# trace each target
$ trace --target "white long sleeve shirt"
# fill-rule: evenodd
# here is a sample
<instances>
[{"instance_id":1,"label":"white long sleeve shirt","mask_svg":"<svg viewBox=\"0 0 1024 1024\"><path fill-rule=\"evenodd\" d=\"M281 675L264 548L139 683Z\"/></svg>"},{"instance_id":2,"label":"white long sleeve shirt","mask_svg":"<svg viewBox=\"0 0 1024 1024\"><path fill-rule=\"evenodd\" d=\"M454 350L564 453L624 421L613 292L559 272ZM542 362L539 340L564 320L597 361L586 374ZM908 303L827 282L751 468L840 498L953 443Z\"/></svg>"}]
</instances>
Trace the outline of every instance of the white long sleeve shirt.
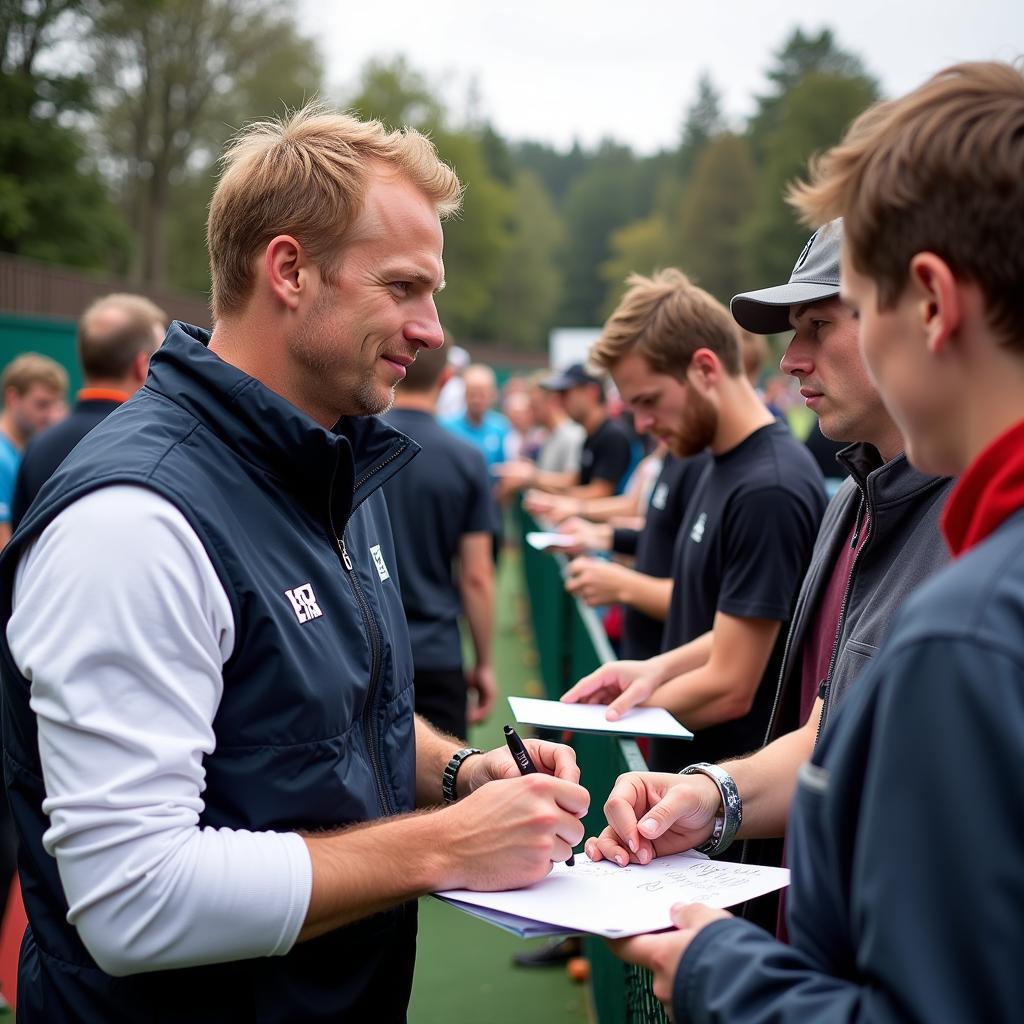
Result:
<instances>
[{"instance_id":1,"label":"white long sleeve shirt","mask_svg":"<svg viewBox=\"0 0 1024 1024\"><path fill-rule=\"evenodd\" d=\"M90 493L59 514L19 560L7 637L14 662L31 684L50 827L43 836L44 848L55 857L70 910L68 918L101 968L115 975L283 954L295 943L308 909L312 884L309 852L299 835L198 827L205 779L203 760L217 745L212 725L222 694L222 669L234 646L233 620L227 595L197 535L173 504L143 487L113 486Z\"/></svg>"}]
</instances>

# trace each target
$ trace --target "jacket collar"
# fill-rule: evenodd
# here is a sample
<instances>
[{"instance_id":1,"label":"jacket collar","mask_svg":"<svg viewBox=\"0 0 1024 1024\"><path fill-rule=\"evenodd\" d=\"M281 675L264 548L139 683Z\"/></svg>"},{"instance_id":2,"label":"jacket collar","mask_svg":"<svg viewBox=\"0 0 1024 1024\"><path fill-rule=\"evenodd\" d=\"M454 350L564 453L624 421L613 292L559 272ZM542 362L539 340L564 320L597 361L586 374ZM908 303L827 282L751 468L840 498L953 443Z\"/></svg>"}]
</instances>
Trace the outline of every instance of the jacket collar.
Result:
<instances>
[{"instance_id":1,"label":"jacket collar","mask_svg":"<svg viewBox=\"0 0 1024 1024\"><path fill-rule=\"evenodd\" d=\"M417 444L376 417L345 417L329 431L274 391L208 350L210 332L176 321L170 327L164 343L151 360L145 389L172 401L200 421L243 458L289 483L299 496L321 501L328 496L335 526L343 526L352 510L399 470L420 450Z\"/></svg>"},{"instance_id":2,"label":"jacket collar","mask_svg":"<svg viewBox=\"0 0 1024 1024\"><path fill-rule=\"evenodd\" d=\"M919 492L923 488L938 483L944 483L945 479L921 473L908 462L905 454L901 453L888 462L884 461L876 448L867 442L857 442L840 450L836 458L846 466L874 508L900 501Z\"/></svg>"}]
</instances>

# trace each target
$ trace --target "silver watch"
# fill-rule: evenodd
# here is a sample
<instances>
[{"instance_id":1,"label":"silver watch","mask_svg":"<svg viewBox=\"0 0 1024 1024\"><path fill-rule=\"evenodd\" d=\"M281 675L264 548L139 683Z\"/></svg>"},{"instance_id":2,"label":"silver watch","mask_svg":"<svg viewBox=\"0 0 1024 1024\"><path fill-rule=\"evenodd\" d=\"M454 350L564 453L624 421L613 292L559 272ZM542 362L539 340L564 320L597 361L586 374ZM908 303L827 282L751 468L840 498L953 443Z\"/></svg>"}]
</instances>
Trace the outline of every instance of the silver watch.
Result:
<instances>
[{"instance_id":1,"label":"silver watch","mask_svg":"<svg viewBox=\"0 0 1024 1024\"><path fill-rule=\"evenodd\" d=\"M702 774L708 777L714 782L720 793L722 808L722 813L715 816L712 835L696 849L710 856L720 855L732 844L742 823L742 801L734 779L726 770L717 765L706 763L696 763L680 770L680 775Z\"/></svg>"}]
</instances>

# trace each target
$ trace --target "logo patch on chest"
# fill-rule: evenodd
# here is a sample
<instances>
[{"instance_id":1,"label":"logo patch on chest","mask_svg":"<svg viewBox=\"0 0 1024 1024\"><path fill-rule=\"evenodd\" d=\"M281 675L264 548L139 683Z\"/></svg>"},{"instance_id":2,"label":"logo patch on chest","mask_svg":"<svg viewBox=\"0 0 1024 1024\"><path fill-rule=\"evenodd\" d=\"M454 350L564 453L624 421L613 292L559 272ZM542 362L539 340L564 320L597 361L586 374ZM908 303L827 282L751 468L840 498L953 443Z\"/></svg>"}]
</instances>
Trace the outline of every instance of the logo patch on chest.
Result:
<instances>
[{"instance_id":1,"label":"logo patch on chest","mask_svg":"<svg viewBox=\"0 0 1024 1024\"><path fill-rule=\"evenodd\" d=\"M701 543L705 531L707 520L707 513L702 512L695 521L690 533L690 540L696 543Z\"/></svg>"},{"instance_id":2,"label":"logo patch on chest","mask_svg":"<svg viewBox=\"0 0 1024 1024\"><path fill-rule=\"evenodd\" d=\"M293 589L284 592L292 607L300 624L322 616L322 611L319 606L310 583L306 583Z\"/></svg>"},{"instance_id":3,"label":"logo patch on chest","mask_svg":"<svg viewBox=\"0 0 1024 1024\"><path fill-rule=\"evenodd\" d=\"M389 571L383 556L380 545L374 545L370 547L370 551L381 582L387 581L390 577Z\"/></svg>"}]
</instances>

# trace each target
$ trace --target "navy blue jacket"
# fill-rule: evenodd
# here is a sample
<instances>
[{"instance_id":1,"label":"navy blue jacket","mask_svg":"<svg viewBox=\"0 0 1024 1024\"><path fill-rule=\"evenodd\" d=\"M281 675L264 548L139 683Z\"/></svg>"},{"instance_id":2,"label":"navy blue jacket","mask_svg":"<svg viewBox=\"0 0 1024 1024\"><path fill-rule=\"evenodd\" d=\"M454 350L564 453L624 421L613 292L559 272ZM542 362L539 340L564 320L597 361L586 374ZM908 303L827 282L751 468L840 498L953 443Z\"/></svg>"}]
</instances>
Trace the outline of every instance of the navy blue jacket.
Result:
<instances>
[{"instance_id":1,"label":"navy blue jacket","mask_svg":"<svg viewBox=\"0 0 1024 1024\"><path fill-rule=\"evenodd\" d=\"M791 946L782 945L751 923L736 919L715 922L700 932L683 957L677 973L673 1004L676 1021L797 1024L813 1021L926 1022L930 1024L1019 1021L1024 1003L1024 727L1024 511L1019 511L985 541L939 573L910 597L873 664L839 709L800 778L789 831L792 881L788 902Z\"/></svg>"},{"instance_id":2,"label":"navy blue jacket","mask_svg":"<svg viewBox=\"0 0 1024 1024\"><path fill-rule=\"evenodd\" d=\"M329 432L257 381L208 352L205 332L176 323L152 363L147 385L88 435L45 486L0 560L0 622L10 617L13 574L21 550L63 509L85 493L105 485L137 483L172 501L196 531L229 598L235 625L235 648L225 667L223 696L214 723L217 747L205 760L206 788L200 826L285 831L330 829L414 808L415 750L411 659L386 508L380 486L417 451L412 441L373 418L346 420ZM411 984L416 910L411 904L297 946L286 956L112 978L99 969L66 919L67 906L55 863L40 844L48 822L40 807L44 792L28 682L17 671L4 638L0 643L3 673L5 771L21 848L19 862L29 920L19 973L19 1019L24 1022L261 1021L403 1020ZM287 593L309 584L321 615L302 615Z\"/></svg>"}]
</instances>

